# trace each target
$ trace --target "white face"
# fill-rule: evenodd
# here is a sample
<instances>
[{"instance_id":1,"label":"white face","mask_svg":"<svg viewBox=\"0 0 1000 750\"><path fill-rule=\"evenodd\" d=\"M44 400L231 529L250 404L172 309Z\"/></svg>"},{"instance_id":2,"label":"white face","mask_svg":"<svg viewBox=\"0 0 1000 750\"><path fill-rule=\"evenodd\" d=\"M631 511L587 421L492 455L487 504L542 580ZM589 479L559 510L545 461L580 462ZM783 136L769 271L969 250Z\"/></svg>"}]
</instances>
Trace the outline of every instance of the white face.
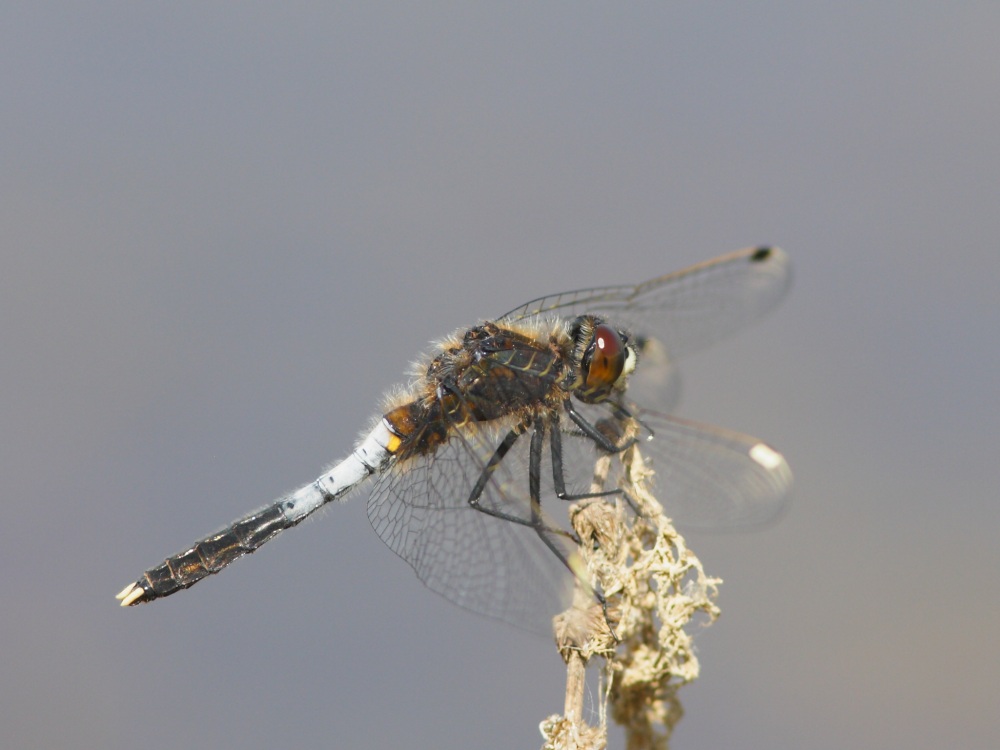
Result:
<instances>
[{"instance_id":1,"label":"white face","mask_svg":"<svg viewBox=\"0 0 1000 750\"><path fill-rule=\"evenodd\" d=\"M621 389L625 387L628 377L635 369L638 359L637 352L630 342L626 347L625 359L621 373L614 383L615 387Z\"/></svg>"}]
</instances>

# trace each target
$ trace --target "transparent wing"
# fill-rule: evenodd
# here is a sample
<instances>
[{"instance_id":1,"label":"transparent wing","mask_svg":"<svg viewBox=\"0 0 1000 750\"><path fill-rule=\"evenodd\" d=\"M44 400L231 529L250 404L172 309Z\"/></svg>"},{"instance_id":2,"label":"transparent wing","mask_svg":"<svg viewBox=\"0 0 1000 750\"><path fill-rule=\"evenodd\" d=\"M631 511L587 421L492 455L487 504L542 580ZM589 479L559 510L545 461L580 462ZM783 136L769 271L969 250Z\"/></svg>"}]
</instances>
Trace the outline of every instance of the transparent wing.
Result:
<instances>
[{"instance_id":1,"label":"transparent wing","mask_svg":"<svg viewBox=\"0 0 1000 750\"><path fill-rule=\"evenodd\" d=\"M705 347L730 335L774 308L785 295L791 283L791 266L787 255L778 248L759 247L740 250L637 285L615 286L575 291L539 298L506 313L501 319L511 321L534 316L571 318L584 313L601 314L612 323L642 337L656 339L672 359Z\"/></svg>"},{"instance_id":2,"label":"transparent wing","mask_svg":"<svg viewBox=\"0 0 1000 750\"><path fill-rule=\"evenodd\" d=\"M507 431L455 429L450 440L432 454L396 462L380 476L366 507L375 532L389 547L413 567L419 579L431 589L463 608L541 633L550 633L552 616L566 608L571 597L573 581L568 569L530 527L484 513L469 505L470 494ZM655 494L669 516L683 526L716 529L761 524L772 520L786 504L792 476L784 457L754 437L654 412L637 413L655 435L640 442L639 449L654 473ZM490 476L479 502L484 506L524 520L529 519L529 432L517 441ZM589 492L597 459L603 453L564 415L560 416L565 480L569 493ZM556 529L568 506L554 494L550 448L546 440L541 463L541 502L547 526ZM617 421L606 408L581 404L577 408L596 424ZM614 488L623 470L619 457L614 458L604 486ZM569 539L548 535L567 557L574 548ZM624 433L621 424L610 428Z\"/></svg>"},{"instance_id":3,"label":"transparent wing","mask_svg":"<svg viewBox=\"0 0 1000 750\"><path fill-rule=\"evenodd\" d=\"M705 529L721 529L761 525L775 519L787 505L793 476L783 456L759 439L733 431L654 412L640 412L639 418L655 432L651 439L640 442L638 449L655 473L653 481L656 496L670 517L682 526Z\"/></svg>"},{"instance_id":4,"label":"transparent wing","mask_svg":"<svg viewBox=\"0 0 1000 750\"><path fill-rule=\"evenodd\" d=\"M781 454L755 437L657 412L632 409L647 429L639 427L637 449L654 475L652 481L654 494L668 516L684 529L723 530L763 525L775 519L787 505L792 483L791 471ZM570 423L564 423L564 459L567 483L571 492L587 491L599 449ZM632 431L606 410L582 405L577 409L607 434L623 435ZM604 487L611 489L620 486L624 470L619 456L614 458Z\"/></svg>"},{"instance_id":5,"label":"transparent wing","mask_svg":"<svg viewBox=\"0 0 1000 750\"><path fill-rule=\"evenodd\" d=\"M572 593L572 575L532 528L487 514L470 506L469 495L506 431L455 429L450 440L431 455L399 461L380 476L366 507L375 532L393 551L410 564L425 585L463 608L538 632L551 634L551 617L566 608ZM492 474L479 502L484 506L526 520L530 518L528 451L531 433L522 434ZM543 507L550 511L547 521L566 512L558 506L545 472L551 477L550 461L543 459ZM554 540L567 555L573 549L567 538L559 537Z\"/></svg>"}]
</instances>

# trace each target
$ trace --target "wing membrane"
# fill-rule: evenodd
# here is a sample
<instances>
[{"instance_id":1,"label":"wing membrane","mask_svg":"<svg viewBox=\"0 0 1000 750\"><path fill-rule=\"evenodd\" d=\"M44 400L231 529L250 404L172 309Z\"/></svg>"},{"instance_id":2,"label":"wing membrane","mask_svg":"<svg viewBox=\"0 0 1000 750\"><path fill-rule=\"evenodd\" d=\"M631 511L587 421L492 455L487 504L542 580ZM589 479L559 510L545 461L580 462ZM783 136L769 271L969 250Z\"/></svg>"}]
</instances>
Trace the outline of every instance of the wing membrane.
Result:
<instances>
[{"instance_id":1,"label":"wing membrane","mask_svg":"<svg viewBox=\"0 0 1000 750\"><path fill-rule=\"evenodd\" d=\"M765 524L778 516L787 505L792 482L792 475L787 463L782 456L757 438L722 428L653 412L640 412L640 418L654 430L654 438L639 443L639 450L655 472L654 481L656 496L669 516L683 526L704 529L722 529Z\"/></svg>"},{"instance_id":2,"label":"wing membrane","mask_svg":"<svg viewBox=\"0 0 1000 750\"><path fill-rule=\"evenodd\" d=\"M637 335L654 338L663 344L670 357L678 357L706 347L728 336L767 313L779 303L791 284L791 267L787 255L778 248L747 248L632 286L614 286L575 291L539 298L506 313L500 320L517 320L534 316L571 318L586 313L599 314Z\"/></svg>"},{"instance_id":3,"label":"wing membrane","mask_svg":"<svg viewBox=\"0 0 1000 750\"><path fill-rule=\"evenodd\" d=\"M377 534L393 551L410 564L425 585L463 608L538 632L551 633L551 617L566 607L572 591L572 575L530 527L491 516L468 505L470 493L503 436L483 430L456 434L430 457L417 457L400 462L380 477L368 501L368 516ZM528 450L530 435L526 433L517 441L492 474L480 501L485 506L525 520L531 518L528 496ZM549 492L541 501L553 516L566 511ZM551 473L546 460L542 469Z\"/></svg>"},{"instance_id":4,"label":"wing membrane","mask_svg":"<svg viewBox=\"0 0 1000 750\"><path fill-rule=\"evenodd\" d=\"M633 413L653 432L640 427L637 447L647 466L654 470L653 483L654 493L667 515L680 526L689 529L722 530L763 525L775 519L787 507L793 476L784 457L757 438L729 430L657 412L633 409ZM568 474L566 479L573 492L586 491L596 459L602 451L564 419L564 458ZM613 432L624 435L630 431L604 408L581 406L577 408L593 423L618 423ZM605 486L609 489L620 485L624 469L620 457L615 456Z\"/></svg>"}]
</instances>

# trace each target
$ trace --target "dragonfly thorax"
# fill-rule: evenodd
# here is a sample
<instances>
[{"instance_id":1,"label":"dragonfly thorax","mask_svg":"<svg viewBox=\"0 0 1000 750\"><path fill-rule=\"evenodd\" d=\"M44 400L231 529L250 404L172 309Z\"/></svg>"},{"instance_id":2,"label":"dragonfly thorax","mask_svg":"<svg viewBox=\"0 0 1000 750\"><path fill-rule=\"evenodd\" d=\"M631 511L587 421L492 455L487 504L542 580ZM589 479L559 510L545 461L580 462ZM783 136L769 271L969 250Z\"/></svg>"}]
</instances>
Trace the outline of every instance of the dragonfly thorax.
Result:
<instances>
[{"instance_id":1,"label":"dragonfly thorax","mask_svg":"<svg viewBox=\"0 0 1000 750\"><path fill-rule=\"evenodd\" d=\"M450 438L455 430L484 423L529 421L534 415L557 406L567 397L565 382L577 380L573 372L574 339L566 335L565 328L544 328L486 323L467 330L460 338L453 338L444 344L419 378L415 394L389 410L383 417L391 432L400 439L397 456L430 454Z\"/></svg>"}]
</instances>

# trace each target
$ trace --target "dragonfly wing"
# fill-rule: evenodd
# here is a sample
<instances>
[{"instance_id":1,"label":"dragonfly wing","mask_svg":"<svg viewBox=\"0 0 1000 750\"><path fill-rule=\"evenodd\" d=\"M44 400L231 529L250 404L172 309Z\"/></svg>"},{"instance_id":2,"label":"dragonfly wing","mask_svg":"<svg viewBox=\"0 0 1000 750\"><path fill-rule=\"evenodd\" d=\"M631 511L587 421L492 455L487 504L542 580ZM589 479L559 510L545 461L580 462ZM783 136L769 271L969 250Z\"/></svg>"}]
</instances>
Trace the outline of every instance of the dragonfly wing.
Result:
<instances>
[{"instance_id":1,"label":"dragonfly wing","mask_svg":"<svg viewBox=\"0 0 1000 750\"><path fill-rule=\"evenodd\" d=\"M639 412L638 417L655 433L651 439L641 441L637 448L655 473L653 479L656 495L668 515L682 526L704 529L723 529L766 524L776 518L788 504L793 475L783 456L759 439L733 431L654 412Z\"/></svg>"},{"instance_id":2,"label":"dragonfly wing","mask_svg":"<svg viewBox=\"0 0 1000 750\"><path fill-rule=\"evenodd\" d=\"M563 293L533 300L505 314L500 320L516 320L534 316L572 318L582 314L598 314L635 335L657 340L672 359L706 347L734 333L773 309L785 296L792 280L790 260L781 249L763 247L740 250L633 286L613 286Z\"/></svg>"},{"instance_id":3,"label":"dragonfly wing","mask_svg":"<svg viewBox=\"0 0 1000 750\"><path fill-rule=\"evenodd\" d=\"M431 589L463 608L537 632L551 633L551 617L566 607L572 592L572 575L531 527L489 515L469 504L470 493L507 431L455 429L450 439L432 454L399 461L380 477L368 501L368 516L377 534L391 549L413 567L419 579ZM492 473L479 501L483 506L527 521L531 517L528 495L528 448L531 434L523 434ZM560 537L556 541L567 555L572 550L568 539ZM542 506L559 509L547 497Z\"/></svg>"}]
</instances>

